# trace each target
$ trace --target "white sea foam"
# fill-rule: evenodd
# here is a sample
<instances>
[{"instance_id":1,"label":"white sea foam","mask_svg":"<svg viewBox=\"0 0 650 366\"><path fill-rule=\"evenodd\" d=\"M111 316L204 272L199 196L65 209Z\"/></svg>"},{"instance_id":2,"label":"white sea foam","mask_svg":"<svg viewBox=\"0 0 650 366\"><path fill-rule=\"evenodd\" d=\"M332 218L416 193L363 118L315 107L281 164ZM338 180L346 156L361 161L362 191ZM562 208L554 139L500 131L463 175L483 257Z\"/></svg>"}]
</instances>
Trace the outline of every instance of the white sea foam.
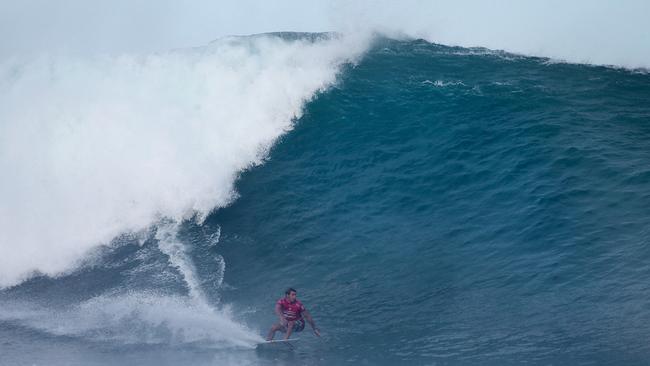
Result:
<instances>
[{"instance_id":1,"label":"white sea foam","mask_svg":"<svg viewBox=\"0 0 650 366\"><path fill-rule=\"evenodd\" d=\"M118 344L160 344L175 345L194 344L201 347L218 348L229 348L236 347L251 348L262 339L256 332L232 320L233 316L227 307L218 310L202 302L187 297L150 294L140 292L118 295L103 295L64 309L56 309L43 307L30 303L4 302L0 314L0 321L10 321L55 335L77 337L90 341Z\"/></svg>"},{"instance_id":2,"label":"white sea foam","mask_svg":"<svg viewBox=\"0 0 650 366\"><path fill-rule=\"evenodd\" d=\"M449 86L456 86L460 85L463 86L467 86L461 81L447 81L437 80L433 82L429 80L426 80L421 83L424 84L431 85L435 87L441 87L443 88Z\"/></svg>"},{"instance_id":3,"label":"white sea foam","mask_svg":"<svg viewBox=\"0 0 650 366\"><path fill-rule=\"evenodd\" d=\"M232 187L240 171L263 162L269 148L278 137L292 128L292 121L299 116L306 101L335 82L337 73L344 63L355 60L367 46L364 39L340 37L317 41L287 41L270 35L246 38L225 38L201 48L140 56L51 57L7 62L0 65L0 227L0 287L15 285L37 272L55 276L71 269L94 247L108 242L121 233L140 230L163 217L176 221L194 217L200 220L214 208L226 205L237 196Z\"/></svg>"}]
</instances>

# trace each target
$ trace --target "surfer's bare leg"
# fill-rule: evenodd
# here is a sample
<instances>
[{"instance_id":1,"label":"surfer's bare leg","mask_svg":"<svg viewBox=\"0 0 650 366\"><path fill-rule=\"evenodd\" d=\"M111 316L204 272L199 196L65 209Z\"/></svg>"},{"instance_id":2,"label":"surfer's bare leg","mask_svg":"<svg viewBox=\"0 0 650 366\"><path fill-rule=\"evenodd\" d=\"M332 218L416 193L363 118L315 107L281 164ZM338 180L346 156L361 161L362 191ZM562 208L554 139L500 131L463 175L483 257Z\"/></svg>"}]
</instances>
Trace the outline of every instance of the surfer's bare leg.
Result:
<instances>
[{"instance_id":1,"label":"surfer's bare leg","mask_svg":"<svg viewBox=\"0 0 650 366\"><path fill-rule=\"evenodd\" d=\"M273 326L270 330L267 337L267 341L269 341L273 340L275 333L279 330L283 330L283 325L282 325L278 323L278 324L273 325Z\"/></svg>"},{"instance_id":2,"label":"surfer's bare leg","mask_svg":"<svg viewBox=\"0 0 650 366\"><path fill-rule=\"evenodd\" d=\"M286 335L284 339L289 339L293 331L293 326L294 328L295 321L288 321L287 324L287 328Z\"/></svg>"}]
</instances>

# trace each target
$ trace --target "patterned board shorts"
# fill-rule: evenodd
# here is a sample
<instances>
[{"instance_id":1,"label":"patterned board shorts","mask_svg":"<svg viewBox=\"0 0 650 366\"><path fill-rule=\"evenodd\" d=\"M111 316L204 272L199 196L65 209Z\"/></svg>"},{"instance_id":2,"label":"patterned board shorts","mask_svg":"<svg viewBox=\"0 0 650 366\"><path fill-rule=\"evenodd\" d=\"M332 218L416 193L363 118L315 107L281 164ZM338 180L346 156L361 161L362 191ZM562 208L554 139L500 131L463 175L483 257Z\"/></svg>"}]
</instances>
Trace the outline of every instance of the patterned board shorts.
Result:
<instances>
[{"instance_id":1,"label":"patterned board shorts","mask_svg":"<svg viewBox=\"0 0 650 366\"><path fill-rule=\"evenodd\" d=\"M293 328L293 332L301 332L303 329L304 331L305 323L304 319L299 319L294 322ZM286 327L285 328L286 330Z\"/></svg>"}]
</instances>

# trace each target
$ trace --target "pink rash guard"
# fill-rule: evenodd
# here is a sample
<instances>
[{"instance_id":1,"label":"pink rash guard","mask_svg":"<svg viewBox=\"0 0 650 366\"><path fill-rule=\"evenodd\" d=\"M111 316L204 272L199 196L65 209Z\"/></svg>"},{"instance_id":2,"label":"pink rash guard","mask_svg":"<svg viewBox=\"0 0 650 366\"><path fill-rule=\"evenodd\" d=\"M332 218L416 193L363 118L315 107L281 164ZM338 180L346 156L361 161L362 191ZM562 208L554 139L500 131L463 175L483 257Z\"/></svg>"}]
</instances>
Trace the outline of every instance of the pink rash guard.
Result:
<instances>
[{"instance_id":1,"label":"pink rash guard","mask_svg":"<svg viewBox=\"0 0 650 366\"><path fill-rule=\"evenodd\" d=\"M294 321L302 319L302 312L305 311L305 308L299 300L292 303L286 298L281 298L283 299L278 300L277 304L280 305L284 318L288 321Z\"/></svg>"}]
</instances>

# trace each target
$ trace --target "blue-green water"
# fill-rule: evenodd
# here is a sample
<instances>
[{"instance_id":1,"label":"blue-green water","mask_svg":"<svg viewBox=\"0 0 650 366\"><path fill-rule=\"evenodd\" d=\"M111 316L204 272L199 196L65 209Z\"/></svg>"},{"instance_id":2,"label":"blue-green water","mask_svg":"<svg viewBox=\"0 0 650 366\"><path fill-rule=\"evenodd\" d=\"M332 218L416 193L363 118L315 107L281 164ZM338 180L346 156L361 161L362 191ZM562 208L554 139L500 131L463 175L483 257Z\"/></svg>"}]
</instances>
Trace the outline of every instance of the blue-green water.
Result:
<instances>
[{"instance_id":1,"label":"blue-green water","mask_svg":"<svg viewBox=\"0 0 650 366\"><path fill-rule=\"evenodd\" d=\"M232 320L261 335L274 323L273 304L288 286L295 287L323 333L319 340L306 329L295 351L269 351L234 348L212 349L201 342L178 341L173 318L140 325L140 312L127 313L119 326L78 331L41 329L18 315L0 323L0 337L10 364L125 364L384 364L493 365L516 364L645 364L650 356L650 161L650 76L646 73L620 69L560 63L480 49L453 48L424 42L381 39L354 65L345 66L335 85L310 101L294 129L273 146L265 163L242 173L235 186L239 196L230 206L215 211L202 223L185 222L177 233L208 305L229 309ZM182 274L158 248L161 236L149 235L142 244L127 235L100 253L92 264L59 278L37 277L0 293L5 302L23 302L57 310L90 302L104 294L139 292L183 297L193 295ZM124 342L121 335L132 332L134 338ZM28 357L26 349L38 349Z\"/></svg>"}]
</instances>

